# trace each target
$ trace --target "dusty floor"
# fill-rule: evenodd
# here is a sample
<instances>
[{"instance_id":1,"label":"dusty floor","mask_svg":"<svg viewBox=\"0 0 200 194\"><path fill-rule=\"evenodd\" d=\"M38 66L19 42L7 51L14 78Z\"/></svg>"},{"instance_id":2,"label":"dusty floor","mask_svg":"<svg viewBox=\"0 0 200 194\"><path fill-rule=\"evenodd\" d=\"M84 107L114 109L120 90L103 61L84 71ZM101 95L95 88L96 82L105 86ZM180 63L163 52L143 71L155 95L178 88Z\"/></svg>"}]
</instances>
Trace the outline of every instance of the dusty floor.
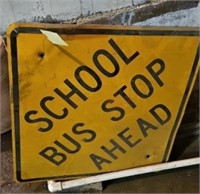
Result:
<instances>
[{"instance_id":1,"label":"dusty floor","mask_svg":"<svg viewBox=\"0 0 200 194\"><path fill-rule=\"evenodd\" d=\"M197 166L193 166L195 167L191 167L182 169L173 170L165 172L155 173L123 179L118 180L108 183L108 186L105 188L104 193L199 193L199 167Z\"/></svg>"}]
</instances>

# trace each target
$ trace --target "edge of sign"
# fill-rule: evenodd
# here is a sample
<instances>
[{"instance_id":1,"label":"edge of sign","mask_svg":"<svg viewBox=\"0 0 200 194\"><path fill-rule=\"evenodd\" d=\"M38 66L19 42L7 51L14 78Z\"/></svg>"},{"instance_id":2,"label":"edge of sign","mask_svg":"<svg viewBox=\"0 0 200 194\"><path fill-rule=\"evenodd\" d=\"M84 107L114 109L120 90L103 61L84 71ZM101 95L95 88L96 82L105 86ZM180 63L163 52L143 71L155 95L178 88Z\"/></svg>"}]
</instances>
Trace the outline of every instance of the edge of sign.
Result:
<instances>
[{"instance_id":1,"label":"edge of sign","mask_svg":"<svg viewBox=\"0 0 200 194\"><path fill-rule=\"evenodd\" d=\"M168 140L165 152L163 158L163 162L168 161L172 148L177 132L181 122L184 114L186 109L187 103L191 94L193 88L190 86L194 85L195 79L198 73L200 67L199 56L200 48L200 44L199 42L197 49L193 63L193 64L189 79L187 83L187 85L182 99L181 104L179 108L178 114L176 118L175 122Z\"/></svg>"},{"instance_id":2,"label":"edge of sign","mask_svg":"<svg viewBox=\"0 0 200 194\"><path fill-rule=\"evenodd\" d=\"M166 26L131 26L117 25L113 25L89 24L78 24L80 25L74 24L60 24L40 23L29 23L19 22L15 22L9 26L7 30L7 34L11 34L12 31L15 30L17 31L18 28L34 28L36 32L36 28L40 29L39 30L43 28L46 29L56 29L54 30L67 28L70 29L100 29L107 30L112 29L117 30L119 29L123 31L128 30L133 30L148 31L152 30L163 31L175 31L176 33L179 32L183 31L188 32L195 31L199 32L199 27L188 27L180 26L182 27Z\"/></svg>"}]
</instances>

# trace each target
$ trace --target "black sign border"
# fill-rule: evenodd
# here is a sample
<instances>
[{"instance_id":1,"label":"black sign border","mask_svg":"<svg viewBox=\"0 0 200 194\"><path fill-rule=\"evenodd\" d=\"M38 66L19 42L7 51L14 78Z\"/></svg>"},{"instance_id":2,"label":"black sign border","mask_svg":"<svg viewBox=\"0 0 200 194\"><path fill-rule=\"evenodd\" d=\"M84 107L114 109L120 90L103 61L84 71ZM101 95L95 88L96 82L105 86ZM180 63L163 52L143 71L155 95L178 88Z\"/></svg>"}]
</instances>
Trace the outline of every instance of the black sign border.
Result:
<instances>
[{"instance_id":1,"label":"black sign border","mask_svg":"<svg viewBox=\"0 0 200 194\"><path fill-rule=\"evenodd\" d=\"M18 73L18 69L17 46L17 36L21 33L38 34L42 33L40 32L41 26L37 28L37 24L36 27L25 27L21 26L14 28L10 34L10 44L11 52L12 60L11 58L12 73L12 77L13 91L12 89L14 108L14 123L15 131L14 129L15 141L15 149L16 159L15 163L16 167L16 175L17 181L22 182L38 181L45 180L71 178L81 176L84 174L74 175L58 176L48 177L44 177L28 179L22 179L21 172L21 159L20 154L21 156L20 143L20 128L19 109L20 111L19 102L19 92ZM84 27L78 28L58 28L46 27L43 29L50 31L57 32L58 34L81 35L129 35L134 36L132 35L149 36L195 36L199 37L199 31L195 30L187 31L189 30L177 31L175 27L174 30L163 30L162 28L158 27L154 29L145 30L139 29L132 27L132 29L123 29L123 25L120 29L112 26L113 29L107 28L101 28L101 26L98 28L92 28L92 24L90 28L82 28ZM199 59L199 45L197 51L194 61L192 69L182 101L173 127L168 141L166 149L164 154L163 161L166 161L167 156L178 124L180 120L181 114L186 102L191 85L194 79L195 71L196 71ZM86 176L98 174L96 173L92 174L88 174Z\"/></svg>"}]
</instances>

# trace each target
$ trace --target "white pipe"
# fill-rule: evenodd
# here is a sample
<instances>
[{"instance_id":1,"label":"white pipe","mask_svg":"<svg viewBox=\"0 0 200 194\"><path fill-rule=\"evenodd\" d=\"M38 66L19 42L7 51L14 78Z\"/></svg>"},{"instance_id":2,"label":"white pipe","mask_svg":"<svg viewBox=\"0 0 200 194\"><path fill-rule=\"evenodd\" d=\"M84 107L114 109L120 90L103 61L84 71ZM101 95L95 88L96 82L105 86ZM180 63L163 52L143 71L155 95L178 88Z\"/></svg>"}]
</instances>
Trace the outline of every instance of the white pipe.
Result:
<instances>
[{"instance_id":1,"label":"white pipe","mask_svg":"<svg viewBox=\"0 0 200 194\"><path fill-rule=\"evenodd\" d=\"M53 193L53 192L62 191L61 182L58 182L50 180L51 181L46 182L48 183L48 190Z\"/></svg>"},{"instance_id":2,"label":"white pipe","mask_svg":"<svg viewBox=\"0 0 200 194\"><path fill-rule=\"evenodd\" d=\"M194 158L176 161L158 164L141 167L125 170L114 172L106 173L89 177L72 180L61 182L48 181L48 187L50 192L53 192L62 191L62 190L71 188L85 185L100 182L110 180L118 178L122 178L131 176L160 171L177 168L195 165L200 164L200 157L196 157L198 158ZM61 187L61 191L60 189Z\"/></svg>"}]
</instances>

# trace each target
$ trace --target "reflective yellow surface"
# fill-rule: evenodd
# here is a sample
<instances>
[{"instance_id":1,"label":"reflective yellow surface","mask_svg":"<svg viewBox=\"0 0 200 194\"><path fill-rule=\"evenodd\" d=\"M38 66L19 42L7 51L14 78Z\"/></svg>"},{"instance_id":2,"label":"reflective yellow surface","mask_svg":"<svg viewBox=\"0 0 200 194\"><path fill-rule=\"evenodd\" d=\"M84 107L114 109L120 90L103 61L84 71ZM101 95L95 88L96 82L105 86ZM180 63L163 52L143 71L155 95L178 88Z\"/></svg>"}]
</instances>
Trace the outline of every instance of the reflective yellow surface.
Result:
<instances>
[{"instance_id":1,"label":"reflective yellow surface","mask_svg":"<svg viewBox=\"0 0 200 194\"><path fill-rule=\"evenodd\" d=\"M56 179L107 172L164 162L168 159L178 127L181 121L199 66L197 51L199 43L199 36L180 35L180 30L174 35L158 33L158 29L146 29L117 27L83 26L80 29L87 29L87 32L80 31L79 27L46 25L16 24L8 30L9 64L11 92L11 103L13 123L13 145L16 176L18 181L30 181L48 179ZM69 46L65 47L52 44L38 29L45 29L57 32ZM149 32L142 35L132 34L134 30L141 32ZM59 29L75 29L69 32L57 31ZM18 31L17 35L12 35L14 28ZM35 27L31 32L30 27ZM192 29L194 33L197 29Z\"/></svg>"}]
</instances>

